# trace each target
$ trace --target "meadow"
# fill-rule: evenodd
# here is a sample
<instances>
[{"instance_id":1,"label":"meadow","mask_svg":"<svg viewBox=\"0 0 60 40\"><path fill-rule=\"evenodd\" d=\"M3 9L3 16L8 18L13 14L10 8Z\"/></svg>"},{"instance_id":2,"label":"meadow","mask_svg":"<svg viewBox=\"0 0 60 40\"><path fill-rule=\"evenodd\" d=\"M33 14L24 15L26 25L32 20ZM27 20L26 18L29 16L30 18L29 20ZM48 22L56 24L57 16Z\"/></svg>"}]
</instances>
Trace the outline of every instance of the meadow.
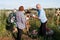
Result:
<instances>
[{"instance_id":1,"label":"meadow","mask_svg":"<svg viewBox=\"0 0 60 40\"><path fill-rule=\"evenodd\" d=\"M54 14L56 14L56 10L54 9L45 9L46 15L48 19L47 26L47 27L52 29L54 32L53 40L60 40L60 17L59 15L59 20L58 20L56 15ZM0 39L1 40L1 38L4 39L2 38L7 37L12 38L12 36L10 32L6 30L6 20L9 14L8 12L13 10L7 10L3 9L5 10L0 10ZM35 21L33 20L31 20L31 26L34 27L32 26L36 27L39 27L40 25L39 20L35 19ZM57 19L59 23L57 25ZM7 39L10 40L12 39ZM34 24L34 22L35 22L35 23ZM36 24L36 25L35 26L35 24Z\"/></svg>"}]
</instances>

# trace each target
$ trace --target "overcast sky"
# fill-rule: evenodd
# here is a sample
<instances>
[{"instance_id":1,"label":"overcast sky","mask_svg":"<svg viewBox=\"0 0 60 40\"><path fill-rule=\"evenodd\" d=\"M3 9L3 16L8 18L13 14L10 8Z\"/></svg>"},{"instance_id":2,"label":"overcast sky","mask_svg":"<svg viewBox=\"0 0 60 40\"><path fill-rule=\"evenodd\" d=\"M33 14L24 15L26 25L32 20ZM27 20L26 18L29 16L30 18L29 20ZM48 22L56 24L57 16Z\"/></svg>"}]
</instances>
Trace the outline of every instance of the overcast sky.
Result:
<instances>
[{"instance_id":1,"label":"overcast sky","mask_svg":"<svg viewBox=\"0 0 60 40\"><path fill-rule=\"evenodd\" d=\"M0 0L0 9L5 9L3 8L8 9L12 9L17 8L22 5L26 8L24 9L29 8L35 8L35 5L39 3L39 5L40 3L42 7L45 8L58 8L59 7L60 9L60 0Z\"/></svg>"}]
</instances>

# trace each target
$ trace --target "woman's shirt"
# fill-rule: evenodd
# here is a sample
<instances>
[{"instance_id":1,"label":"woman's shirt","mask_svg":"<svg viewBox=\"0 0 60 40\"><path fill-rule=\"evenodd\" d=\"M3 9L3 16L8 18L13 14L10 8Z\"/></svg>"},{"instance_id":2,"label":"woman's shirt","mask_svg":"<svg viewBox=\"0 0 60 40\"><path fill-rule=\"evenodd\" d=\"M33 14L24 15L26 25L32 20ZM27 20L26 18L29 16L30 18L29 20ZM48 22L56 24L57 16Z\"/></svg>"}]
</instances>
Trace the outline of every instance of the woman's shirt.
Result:
<instances>
[{"instance_id":1,"label":"woman's shirt","mask_svg":"<svg viewBox=\"0 0 60 40\"><path fill-rule=\"evenodd\" d=\"M25 24L26 22L24 13L22 11L18 11L17 13L16 11L16 18L17 22L15 23L17 23L17 27L20 29L24 29L25 28Z\"/></svg>"}]
</instances>

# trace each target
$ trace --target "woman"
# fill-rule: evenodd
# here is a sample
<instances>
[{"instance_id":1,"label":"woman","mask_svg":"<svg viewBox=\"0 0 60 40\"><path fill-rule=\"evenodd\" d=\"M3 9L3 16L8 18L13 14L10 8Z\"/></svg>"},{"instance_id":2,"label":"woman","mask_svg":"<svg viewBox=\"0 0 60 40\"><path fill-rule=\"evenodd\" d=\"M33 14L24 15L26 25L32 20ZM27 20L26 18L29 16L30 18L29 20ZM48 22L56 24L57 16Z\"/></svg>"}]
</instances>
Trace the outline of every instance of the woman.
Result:
<instances>
[{"instance_id":1,"label":"woman","mask_svg":"<svg viewBox=\"0 0 60 40\"><path fill-rule=\"evenodd\" d=\"M26 22L24 14L24 7L22 6L20 6L18 11L16 13L16 17L17 23L16 21L17 25L17 29L18 31L17 36L17 40L21 40L22 31L25 27L25 22Z\"/></svg>"}]
</instances>

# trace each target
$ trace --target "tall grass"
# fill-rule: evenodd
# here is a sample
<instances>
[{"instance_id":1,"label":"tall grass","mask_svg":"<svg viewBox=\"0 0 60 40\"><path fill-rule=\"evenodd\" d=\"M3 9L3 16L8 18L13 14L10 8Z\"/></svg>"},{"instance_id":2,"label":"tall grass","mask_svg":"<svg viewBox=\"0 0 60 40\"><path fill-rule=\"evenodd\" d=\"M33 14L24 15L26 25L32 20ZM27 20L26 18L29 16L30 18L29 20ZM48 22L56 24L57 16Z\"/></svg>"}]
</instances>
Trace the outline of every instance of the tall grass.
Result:
<instances>
[{"instance_id":1,"label":"tall grass","mask_svg":"<svg viewBox=\"0 0 60 40\"><path fill-rule=\"evenodd\" d=\"M48 27L54 30L54 37L53 35L54 40L60 40L60 30L57 26L56 22L57 18L55 15L55 13L53 9L50 13L47 9L46 14L48 19L47 26ZM1 10L0 13L0 37L11 36L11 33L6 30L6 22L7 14L5 14L9 11ZM39 28L40 24L40 23L36 18L35 21L33 20L30 21L31 25L32 26L38 26ZM37 25L35 25L35 24L36 24Z\"/></svg>"}]
</instances>

